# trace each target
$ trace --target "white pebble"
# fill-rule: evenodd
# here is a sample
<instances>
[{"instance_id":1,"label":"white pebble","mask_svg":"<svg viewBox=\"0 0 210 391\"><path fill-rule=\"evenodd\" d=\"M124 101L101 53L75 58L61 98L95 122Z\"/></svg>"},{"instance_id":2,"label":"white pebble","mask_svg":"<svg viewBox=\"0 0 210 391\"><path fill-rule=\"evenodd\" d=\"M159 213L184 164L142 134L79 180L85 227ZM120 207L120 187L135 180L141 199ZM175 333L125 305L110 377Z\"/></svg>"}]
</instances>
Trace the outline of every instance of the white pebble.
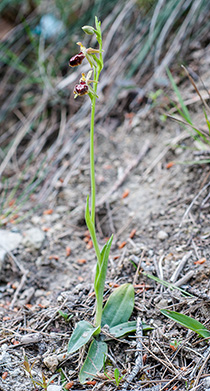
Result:
<instances>
[{"instance_id":1,"label":"white pebble","mask_svg":"<svg viewBox=\"0 0 210 391\"><path fill-rule=\"evenodd\" d=\"M157 238L162 241L168 238L168 234L163 230L160 230L157 235Z\"/></svg>"}]
</instances>

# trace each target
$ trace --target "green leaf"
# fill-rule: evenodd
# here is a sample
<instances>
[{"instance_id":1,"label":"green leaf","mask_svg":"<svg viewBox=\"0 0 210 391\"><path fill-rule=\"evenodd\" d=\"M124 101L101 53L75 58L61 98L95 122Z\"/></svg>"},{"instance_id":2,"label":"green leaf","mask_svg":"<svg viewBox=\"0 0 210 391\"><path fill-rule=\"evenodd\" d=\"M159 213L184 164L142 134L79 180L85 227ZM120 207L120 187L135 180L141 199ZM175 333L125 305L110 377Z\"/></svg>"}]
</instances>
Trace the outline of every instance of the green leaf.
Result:
<instances>
[{"instance_id":1,"label":"green leaf","mask_svg":"<svg viewBox=\"0 0 210 391\"><path fill-rule=\"evenodd\" d=\"M118 338L119 338L125 335L126 334L136 331L136 321L129 321L131 322L126 322L110 328L109 331L109 332L113 337ZM143 331L148 331L153 329L151 326L147 325L143 322L142 323Z\"/></svg>"},{"instance_id":2,"label":"green leaf","mask_svg":"<svg viewBox=\"0 0 210 391\"><path fill-rule=\"evenodd\" d=\"M100 262L97 262L96 268L96 272L95 277L94 286L97 302L97 306L102 309L103 299L104 287L105 283L109 256L111 246L113 238L113 234L104 246L100 254Z\"/></svg>"},{"instance_id":3,"label":"green leaf","mask_svg":"<svg viewBox=\"0 0 210 391\"><path fill-rule=\"evenodd\" d=\"M91 236L96 254L98 261L100 262L101 255L100 252L96 236L95 228L90 215L89 208L89 196L87 196L86 208L85 217L86 223Z\"/></svg>"},{"instance_id":4,"label":"green leaf","mask_svg":"<svg viewBox=\"0 0 210 391\"><path fill-rule=\"evenodd\" d=\"M171 83L174 90L176 94L179 101L180 105L182 109L182 113L181 111L179 111L180 113L185 119L188 123L192 124L191 118L188 110L187 107L184 102L181 95L179 90L171 73L169 69L167 68L166 70Z\"/></svg>"},{"instance_id":5,"label":"green leaf","mask_svg":"<svg viewBox=\"0 0 210 391\"><path fill-rule=\"evenodd\" d=\"M128 321L132 313L134 306L134 287L130 284L127 283L122 285L113 292L109 297L103 310L102 315L102 328L106 324L111 328L117 325L124 323Z\"/></svg>"},{"instance_id":6,"label":"green leaf","mask_svg":"<svg viewBox=\"0 0 210 391\"><path fill-rule=\"evenodd\" d=\"M89 341L91 337L98 328L93 327L91 324L86 321L80 321L77 325L75 329L72 334L68 344L68 353L72 354L73 353L77 351L79 349Z\"/></svg>"},{"instance_id":7,"label":"green leaf","mask_svg":"<svg viewBox=\"0 0 210 391\"><path fill-rule=\"evenodd\" d=\"M99 341L94 339L91 344L85 361L80 371L79 378L80 383L83 384L89 379L93 379L101 369L103 367L107 352L107 345L105 342Z\"/></svg>"},{"instance_id":8,"label":"green leaf","mask_svg":"<svg viewBox=\"0 0 210 391\"><path fill-rule=\"evenodd\" d=\"M93 57L99 68L99 71L100 73L103 67L103 65L100 59L95 55L93 55Z\"/></svg>"},{"instance_id":9,"label":"green leaf","mask_svg":"<svg viewBox=\"0 0 210 391\"><path fill-rule=\"evenodd\" d=\"M194 296L181 288L176 286L177 285L175 285L164 280L159 279L159 278L145 272L142 272L143 275L163 285L164 286L165 286L173 290L174 289L176 289L180 291L183 295L191 297L196 297ZM135 266L136 268L136 265Z\"/></svg>"},{"instance_id":10,"label":"green leaf","mask_svg":"<svg viewBox=\"0 0 210 391\"><path fill-rule=\"evenodd\" d=\"M195 332L204 338L209 338L210 336L210 331L206 329L204 325L203 325L198 321L190 317L180 313L168 310L161 310L161 313L174 321L191 330Z\"/></svg>"},{"instance_id":11,"label":"green leaf","mask_svg":"<svg viewBox=\"0 0 210 391\"><path fill-rule=\"evenodd\" d=\"M204 114L208 128L210 134L210 121L209 120L206 112L204 108L203 111L204 109Z\"/></svg>"}]
</instances>

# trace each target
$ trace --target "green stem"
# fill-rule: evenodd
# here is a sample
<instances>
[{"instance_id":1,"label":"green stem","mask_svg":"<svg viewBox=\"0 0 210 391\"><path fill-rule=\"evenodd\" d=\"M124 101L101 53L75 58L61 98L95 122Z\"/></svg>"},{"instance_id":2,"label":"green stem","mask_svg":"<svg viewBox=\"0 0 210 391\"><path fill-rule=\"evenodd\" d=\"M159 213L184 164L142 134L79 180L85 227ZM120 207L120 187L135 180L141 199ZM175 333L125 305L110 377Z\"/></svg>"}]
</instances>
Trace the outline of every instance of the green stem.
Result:
<instances>
[{"instance_id":1,"label":"green stem","mask_svg":"<svg viewBox=\"0 0 210 391\"><path fill-rule=\"evenodd\" d=\"M91 219L94 226L94 231L95 229L95 172L94 151L94 128L95 110L96 96L93 96L91 102L91 116L90 137L90 156L91 178ZM95 326L97 327L101 325L102 309L103 302L99 303L97 299L96 301L96 305ZM98 83L100 71L96 72L96 68L94 66L94 79ZM96 95L97 89L97 83L96 84L95 82L93 88ZM101 327L99 327L99 328L95 333L94 335L98 335L101 331ZM101 256L97 256L99 265L100 265L101 261Z\"/></svg>"},{"instance_id":2,"label":"green stem","mask_svg":"<svg viewBox=\"0 0 210 391\"><path fill-rule=\"evenodd\" d=\"M91 184L91 219L95 228L95 203L96 196L95 175L95 171L94 150L94 128L95 112L96 96L93 96L91 100L91 115L90 136L90 164ZM96 70L94 66L94 81L95 79L98 83L99 76L99 72L98 71L96 75ZM95 94L97 91L97 82L96 84L95 82L93 87Z\"/></svg>"},{"instance_id":3,"label":"green stem","mask_svg":"<svg viewBox=\"0 0 210 391\"><path fill-rule=\"evenodd\" d=\"M100 268L101 266L101 256L96 237L95 226L95 206L96 196L95 175L95 171L94 148L94 134L95 114L95 110L97 90L97 85L99 78L99 76L103 66L102 51L102 39L100 39L99 42L100 53L101 67L97 66L94 66L94 77L95 83L93 83L93 89L95 94L91 98L91 113L90 136L90 164L91 186L91 212L90 216L93 227L91 234L97 257L97 262ZM102 311L103 303L103 299L99 300L96 299L96 304L95 327L101 326ZM101 327L93 334L97 335L101 332Z\"/></svg>"},{"instance_id":4,"label":"green stem","mask_svg":"<svg viewBox=\"0 0 210 391\"><path fill-rule=\"evenodd\" d=\"M100 326L99 329L97 329L93 335L95 336L99 334L100 334L101 330L101 326L102 313L102 307L103 309L102 304L100 307L98 302L97 300L96 304L96 308L95 321L95 327L96 327Z\"/></svg>"}]
</instances>

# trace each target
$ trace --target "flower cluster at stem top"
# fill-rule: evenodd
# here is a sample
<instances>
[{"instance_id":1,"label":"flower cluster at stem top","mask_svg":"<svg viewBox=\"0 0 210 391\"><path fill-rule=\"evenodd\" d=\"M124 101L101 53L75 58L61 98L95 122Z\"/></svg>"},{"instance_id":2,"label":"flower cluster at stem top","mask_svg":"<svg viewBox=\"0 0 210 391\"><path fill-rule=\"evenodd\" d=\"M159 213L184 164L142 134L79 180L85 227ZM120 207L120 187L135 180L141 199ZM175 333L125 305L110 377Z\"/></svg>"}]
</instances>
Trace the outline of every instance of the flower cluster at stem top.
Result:
<instances>
[{"instance_id":1,"label":"flower cluster at stem top","mask_svg":"<svg viewBox=\"0 0 210 391\"><path fill-rule=\"evenodd\" d=\"M91 48L87 48L80 42L76 43L80 46L81 51L77 54L72 57L69 61L69 66L74 67L80 65L84 59L85 58L87 59L92 69L93 66L97 66L93 57L92 54L100 53L100 51L96 49ZM79 84L75 84L74 90L75 98L78 96L82 96L88 94L89 92L93 93L93 90L89 84L96 81L90 79L90 78L92 74L92 70L88 72L87 77L83 72L80 81L79 79Z\"/></svg>"}]
</instances>

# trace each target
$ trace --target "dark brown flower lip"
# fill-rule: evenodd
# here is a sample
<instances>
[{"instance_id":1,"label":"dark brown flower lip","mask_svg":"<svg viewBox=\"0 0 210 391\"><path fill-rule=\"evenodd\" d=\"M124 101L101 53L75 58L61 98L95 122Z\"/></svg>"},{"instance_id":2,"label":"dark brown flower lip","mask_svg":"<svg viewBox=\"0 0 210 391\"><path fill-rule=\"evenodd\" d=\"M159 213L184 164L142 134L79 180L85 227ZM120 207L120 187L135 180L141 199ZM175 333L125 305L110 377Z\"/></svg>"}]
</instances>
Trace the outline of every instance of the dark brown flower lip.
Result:
<instances>
[{"instance_id":1,"label":"dark brown flower lip","mask_svg":"<svg viewBox=\"0 0 210 391\"><path fill-rule=\"evenodd\" d=\"M83 83L75 85L74 89L74 93L80 96L86 95L87 94L89 89L87 84L86 83Z\"/></svg>"},{"instance_id":2,"label":"dark brown flower lip","mask_svg":"<svg viewBox=\"0 0 210 391\"><path fill-rule=\"evenodd\" d=\"M85 57L86 56L82 53L84 52L81 52L77 54L72 57L69 61L69 66L74 67L80 65Z\"/></svg>"}]
</instances>

